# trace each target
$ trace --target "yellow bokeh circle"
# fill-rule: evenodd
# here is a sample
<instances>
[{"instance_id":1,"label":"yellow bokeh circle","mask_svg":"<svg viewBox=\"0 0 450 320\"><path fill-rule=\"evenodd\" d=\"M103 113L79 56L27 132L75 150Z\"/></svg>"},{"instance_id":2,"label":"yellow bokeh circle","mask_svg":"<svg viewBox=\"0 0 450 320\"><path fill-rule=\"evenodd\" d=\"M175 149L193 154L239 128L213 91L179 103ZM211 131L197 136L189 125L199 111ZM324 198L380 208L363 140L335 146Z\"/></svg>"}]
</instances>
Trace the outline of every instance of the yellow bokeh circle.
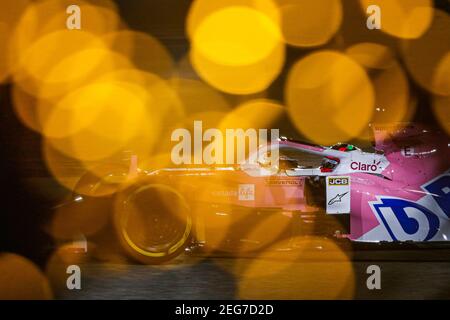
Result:
<instances>
[{"instance_id":1,"label":"yellow bokeh circle","mask_svg":"<svg viewBox=\"0 0 450 320\"><path fill-rule=\"evenodd\" d=\"M160 76L166 78L171 76L174 68L174 63L170 53L160 42L159 40L146 33L129 30L119 30L119 31L108 34L102 38L108 47L115 52L119 53L128 58L133 64L137 68L143 71L149 72Z\"/></svg>"},{"instance_id":2,"label":"yellow bokeh circle","mask_svg":"<svg viewBox=\"0 0 450 320\"><path fill-rule=\"evenodd\" d=\"M22 299L27 300L47 300L53 298L53 294L48 280L41 270L32 262L24 257L11 253L0 253L0 300L18 300Z\"/></svg>"},{"instance_id":3,"label":"yellow bokeh circle","mask_svg":"<svg viewBox=\"0 0 450 320\"><path fill-rule=\"evenodd\" d=\"M450 43L449 39L450 29L450 17L447 13L440 10L435 10L433 23L424 35L417 39L403 41L401 45L401 52L403 56L405 64L412 77L418 84L432 93L440 95L450 95Z\"/></svg>"},{"instance_id":4,"label":"yellow bokeh circle","mask_svg":"<svg viewBox=\"0 0 450 320\"><path fill-rule=\"evenodd\" d=\"M51 85L54 87L60 85L65 85L79 79L94 66L101 61L97 58L90 62L85 60L85 65L77 66L77 68L70 64L62 64L70 69L66 70L58 68L58 64L63 63L64 60L76 53L88 49L99 49L104 48L103 44L97 37L90 33L78 30L74 31L66 30L54 32L42 37L31 45L22 56L19 65L14 75L15 82L28 92L34 95L39 96L42 85ZM48 90L50 94L55 90ZM53 74L50 74L52 70L55 70Z\"/></svg>"},{"instance_id":5,"label":"yellow bokeh circle","mask_svg":"<svg viewBox=\"0 0 450 320\"><path fill-rule=\"evenodd\" d=\"M193 38L193 45L196 51L206 58L219 64L232 66L246 65L254 63L262 60L270 54L278 44L281 38L278 26L264 14L256 10L244 7L230 7L216 12L207 17L199 26L196 31ZM227 25L228 21L233 21L233 23Z\"/></svg>"},{"instance_id":6,"label":"yellow bokeh circle","mask_svg":"<svg viewBox=\"0 0 450 320\"><path fill-rule=\"evenodd\" d=\"M84 161L99 160L112 155L129 144L134 138L138 137L142 129L151 124L146 107L145 90L132 84L117 82L109 82L105 81L91 84L78 90L64 98L52 112L44 126L44 132L53 146L65 155ZM148 142L142 141L143 145Z\"/></svg>"},{"instance_id":7,"label":"yellow bokeh circle","mask_svg":"<svg viewBox=\"0 0 450 320\"><path fill-rule=\"evenodd\" d=\"M190 56L193 67L203 80L222 91L234 94L251 94L265 90L278 75L282 68L284 62L285 50L279 26L272 20L264 14L257 10L241 6L234 6L219 10L207 16L196 29L193 35ZM232 25L228 21L233 21Z\"/></svg>"},{"instance_id":8,"label":"yellow bokeh circle","mask_svg":"<svg viewBox=\"0 0 450 320\"><path fill-rule=\"evenodd\" d=\"M276 122L285 112L285 107L276 101L265 99L256 99L245 102L238 106L226 115L220 124L220 128L223 130L230 128L255 129L265 129L272 128Z\"/></svg>"},{"instance_id":9,"label":"yellow bokeh circle","mask_svg":"<svg viewBox=\"0 0 450 320\"><path fill-rule=\"evenodd\" d=\"M187 34L191 40L194 36L197 29L204 19L208 17L215 12L225 8L237 6L243 7L259 11L260 12L265 15L273 21L278 24L280 20L280 13L276 2L269 0L229 0L225 1L221 0L195 0L190 7L186 23Z\"/></svg>"},{"instance_id":10,"label":"yellow bokeh circle","mask_svg":"<svg viewBox=\"0 0 450 320\"><path fill-rule=\"evenodd\" d=\"M450 133L450 97L435 96L434 98L433 96L433 109L435 116L438 120L441 125L446 131L449 135Z\"/></svg>"},{"instance_id":11,"label":"yellow bokeh circle","mask_svg":"<svg viewBox=\"0 0 450 320\"><path fill-rule=\"evenodd\" d=\"M58 31L68 31L66 23L69 16L66 11L69 6L74 5L73 1L69 0L44 0L31 2L23 12L19 19L17 19L16 26L11 36L8 53L8 62L12 71L15 71L19 64L23 59L28 50L36 41L45 36ZM122 25L118 14L116 5L110 0L97 0L94 5L91 1L80 0L75 4L79 6L82 13L82 20L81 31L93 34L97 36L117 30ZM45 55L48 49L43 51L39 56L43 59L49 59ZM57 43L61 46L65 45L62 43Z\"/></svg>"},{"instance_id":12,"label":"yellow bokeh circle","mask_svg":"<svg viewBox=\"0 0 450 320\"><path fill-rule=\"evenodd\" d=\"M281 27L284 38L287 43L294 46L305 47L310 47L322 45L328 42L338 30L341 24L343 17L343 10L341 0L321 0L309 1L287 0L277 0L280 9L281 17Z\"/></svg>"},{"instance_id":13,"label":"yellow bokeh circle","mask_svg":"<svg viewBox=\"0 0 450 320\"><path fill-rule=\"evenodd\" d=\"M370 123L379 124L396 124L400 126L410 121L415 111L415 106L411 101L409 83L406 73L390 48L381 44L375 43L366 42L362 43L358 43L346 49L346 54L366 69L373 84L375 92L375 109Z\"/></svg>"},{"instance_id":14,"label":"yellow bokeh circle","mask_svg":"<svg viewBox=\"0 0 450 320\"><path fill-rule=\"evenodd\" d=\"M396 37L406 39L411 39L418 38L424 34L429 27L433 19L433 2L429 0L379 0L375 1L367 0L360 0L361 6L365 14L370 5L377 5L380 10L381 31ZM368 14L375 15L371 10Z\"/></svg>"},{"instance_id":15,"label":"yellow bokeh circle","mask_svg":"<svg viewBox=\"0 0 450 320\"><path fill-rule=\"evenodd\" d=\"M303 58L294 65L290 71L285 89L285 98L287 102L289 116L297 129L305 136L316 143L325 144L331 144L341 141L346 141L357 136L368 124L371 118L374 107L375 95L373 87L365 70L358 63L341 53L330 51L319 51Z\"/></svg>"},{"instance_id":16,"label":"yellow bokeh circle","mask_svg":"<svg viewBox=\"0 0 450 320\"><path fill-rule=\"evenodd\" d=\"M10 75L11 69L11 65L10 57L8 53L10 46L12 40L14 39L12 35L19 19L26 9L30 4L30 0L19 0L15 1L2 1L0 5L0 83L4 82Z\"/></svg>"}]
</instances>

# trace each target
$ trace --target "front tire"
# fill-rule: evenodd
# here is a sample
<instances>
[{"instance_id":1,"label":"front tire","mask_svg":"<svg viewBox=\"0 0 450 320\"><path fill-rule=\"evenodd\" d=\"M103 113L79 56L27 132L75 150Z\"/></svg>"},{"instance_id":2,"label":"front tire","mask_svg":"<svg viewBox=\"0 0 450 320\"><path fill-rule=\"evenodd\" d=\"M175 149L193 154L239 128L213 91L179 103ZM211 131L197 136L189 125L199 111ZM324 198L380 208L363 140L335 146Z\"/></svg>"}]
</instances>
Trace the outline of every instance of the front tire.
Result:
<instances>
[{"instance_id":1,"label":"front tire","mask_svg":"<svg viewBox=\"0 0 450 320\"><path fill-rule=\"evenodd\" d=\"M166 185L149 181L139 181L117 193L114 209L114 226L121 245L127 254L133 259L145 264L160 264L168 261L180 255L191 241L192 227L192 217L190 209L184 197L175 189Z\"/></svg>"}]
</instances>

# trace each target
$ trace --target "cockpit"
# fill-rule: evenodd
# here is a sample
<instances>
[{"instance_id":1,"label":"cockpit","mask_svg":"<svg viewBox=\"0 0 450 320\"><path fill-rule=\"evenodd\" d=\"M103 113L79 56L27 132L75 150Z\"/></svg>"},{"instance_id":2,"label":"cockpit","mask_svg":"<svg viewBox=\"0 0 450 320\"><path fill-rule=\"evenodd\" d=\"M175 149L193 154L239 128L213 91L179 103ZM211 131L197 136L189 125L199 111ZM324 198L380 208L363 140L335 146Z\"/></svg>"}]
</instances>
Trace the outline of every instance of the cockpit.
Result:
<instances>
[{"instance_id":1,"label":"cockpit","mask_svg":"<svg viewBox=\"0 0 450 320\"><path fill-rule=\"evenodd\" d=\"M339 165L340 161L338 158L328 156L323 159L320 167L320 171L323 172L331 172Z\"/></svg>"},{"instance_id":2,"label":"cockpit","mask_svg":"<svg viewBox=\"0 0 450 320\"><path fill-rule=\"evenodd\" d=\"M330 149L331 149L343 152L350 152L360 150L360 149L355 146L351 144L343 143L339 143L330 147Z\"/></svg>"}]
</instances>

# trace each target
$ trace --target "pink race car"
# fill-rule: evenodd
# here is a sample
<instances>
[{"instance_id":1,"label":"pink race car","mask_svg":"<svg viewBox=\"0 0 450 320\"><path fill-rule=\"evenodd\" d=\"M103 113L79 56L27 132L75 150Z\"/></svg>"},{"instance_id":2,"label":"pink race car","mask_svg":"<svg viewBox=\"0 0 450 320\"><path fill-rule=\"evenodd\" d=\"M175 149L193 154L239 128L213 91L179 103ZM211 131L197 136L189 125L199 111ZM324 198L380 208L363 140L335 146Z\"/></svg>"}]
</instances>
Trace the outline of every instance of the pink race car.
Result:
<instances>
[{"instance_id":1,"label":"pink race car","mask_svg":"<svg viewBox=\"0 0 450 320\"><path fill-rule=\"evenodd\" d=\"M104 186L105 178L100 182L92 176L83 176L78 187L84 191L76 197L77 203L100 197L90 197L89 193L115 184L115 192L108 194L108 200L112 205L113 223L121 245L130 256L144 263L159 263L172 259L189 247L200 246L218 251L236 252L258 250L270 246L274 243L304 235L341 236L357 242L436 241L448 241L450 235L450 145L448 137L416 125L406 125L398 129L374 127L375 152L365 152L351 144L340 144L330 147L315 146L284 138L266 147L268 151L278 147L279 159L277 167L270 167L264 161L238 166L168 168L151 171L138 170L136 163L132 164L132 177L123 182Z\"/></svg>"}]
</instances>

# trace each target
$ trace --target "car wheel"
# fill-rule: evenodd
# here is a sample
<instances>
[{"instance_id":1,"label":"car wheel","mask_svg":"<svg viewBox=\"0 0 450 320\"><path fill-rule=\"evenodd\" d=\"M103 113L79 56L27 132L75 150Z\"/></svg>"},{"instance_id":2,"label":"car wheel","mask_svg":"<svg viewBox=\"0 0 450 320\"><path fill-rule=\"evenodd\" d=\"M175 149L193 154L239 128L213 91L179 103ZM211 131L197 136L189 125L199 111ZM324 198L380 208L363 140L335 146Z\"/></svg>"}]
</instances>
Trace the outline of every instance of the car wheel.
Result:
<instances>
[{"instance_id":1,"label":"car wheel","mask_svg":"<svg viewBox=\"0 0 450 320\"><path fill-rule=\"evenodd\" d=\"M149 264L158 264L166 262L180 255L190 242L192 231L192 216L188 205L184 197L175 189L167 185L151 182L137 182L121 191L117 194L114 207L114 226L120 242L123 248L130 257L142 263Z\"/></svg>"}]
</instances>

